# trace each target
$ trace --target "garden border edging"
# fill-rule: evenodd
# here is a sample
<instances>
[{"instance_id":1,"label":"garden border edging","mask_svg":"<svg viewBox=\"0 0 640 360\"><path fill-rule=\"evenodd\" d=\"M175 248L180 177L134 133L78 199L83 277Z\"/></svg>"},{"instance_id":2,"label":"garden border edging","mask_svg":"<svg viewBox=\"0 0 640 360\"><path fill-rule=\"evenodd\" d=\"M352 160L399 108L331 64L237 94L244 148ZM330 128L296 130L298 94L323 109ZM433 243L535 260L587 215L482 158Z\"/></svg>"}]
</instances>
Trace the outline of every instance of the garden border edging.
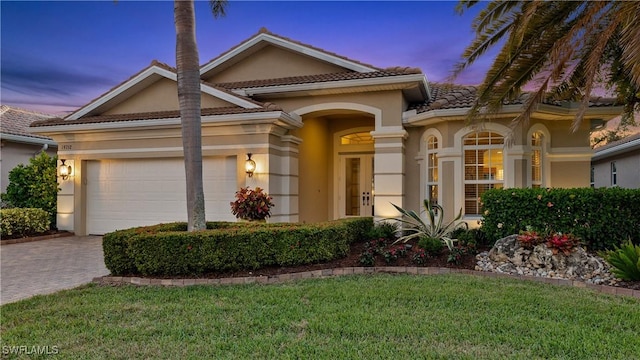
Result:
<instances>
[{"instance_id":1,"label":"garden border edging","mask_svg":"<svg viewBox=\"0 0 640 360\"><path fill-rule=\"evenodd\" d=\"M236 277L228 278L190 278L168 279L137 277L107 276L94 278L92 282L97 284L108 285L129 284L141 286L145 285L174 286L181 287L195 285L230 285L258 283L263 284L276 284L293 280L315 278L326 278L336 276L359 274L386 273L421 275L447 274L451 273L500 278L512 278L522 280L539 282L562 286L570 286L591 289L602 293L634 297L640 299L640 290L634 290L626 288L612 286L591 284L575 280L506 274L463 269L428 267L404 267L384 266L382 267L349 267L329 269L265 276Z\"/></svg>"}]
</instances>

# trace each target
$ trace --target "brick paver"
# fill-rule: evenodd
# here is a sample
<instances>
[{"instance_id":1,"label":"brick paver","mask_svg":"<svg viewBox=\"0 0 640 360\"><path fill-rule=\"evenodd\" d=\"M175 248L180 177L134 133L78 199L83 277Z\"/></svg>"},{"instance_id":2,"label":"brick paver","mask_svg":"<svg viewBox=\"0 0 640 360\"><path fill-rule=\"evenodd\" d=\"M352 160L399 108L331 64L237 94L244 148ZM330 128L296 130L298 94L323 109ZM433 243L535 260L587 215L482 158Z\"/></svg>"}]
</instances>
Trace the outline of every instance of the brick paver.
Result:
<instances>
[{"instance_id":1,"label":"brick paver","mask_svg":"<svg viewBox=\"0 0 640 360\"><path fill-rule=\"evenodd\" d=\"M83 284L91 282L93 278L110 274L104 264L102 245L102 238L99 236L67 237L24 243L1 245L0 250L0 305L31 297L38 294L46 294L65 289L73 288Z\"/></svg>"}]
</instances>

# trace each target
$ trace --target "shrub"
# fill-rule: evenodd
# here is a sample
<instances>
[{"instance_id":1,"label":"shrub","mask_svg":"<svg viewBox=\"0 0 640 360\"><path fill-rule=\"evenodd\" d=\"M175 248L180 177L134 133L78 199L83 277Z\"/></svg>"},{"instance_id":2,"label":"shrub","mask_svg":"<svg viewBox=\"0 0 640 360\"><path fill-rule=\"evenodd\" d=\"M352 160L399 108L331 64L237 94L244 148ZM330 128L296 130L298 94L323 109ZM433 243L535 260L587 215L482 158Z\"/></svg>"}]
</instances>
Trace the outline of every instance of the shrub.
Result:
<instances>
[{"instance_id":1,"label":"shrub","mask_svg":"<svg viewBox=\"0 0 640 360\"><path fill-rule=\"evenodd\" d=\"M640 246L633 244L630 239L628 242L619 247L615 246L615 250L611 250L601 253L604 259L613 267L612 271L614 275L623 280L632 281L636 281L640 280Z\"/></svg>"},{"instance_id":2,"label":"shrub","mask_svg":"<svg viewBox=\"0 0 640 360\"><path fill-rule=\"evenodd\" d=\"M389 240L395 240L395 234L399 231L396 223L385 221L380 221L375 223L375 225L368 236L370 239L381 238Z\"/></svg>"},{"instance_id":3,"label":"shrub","mask_svg":"<svg viewBox=\"0 0 640 360\"><path fill-rule=\"evenodd\" d=\"M425 251L428 255L432 255L432 256L440 254L443 250L444 246L441 240L435 238L424 236L426 237L421 237L418 241L417 246Z\"/></svg>"},{"instance_id":4,"label":"shrub","mask_svg":"<svg viewBox=\"0 0 640 360\"><path fill-rule=\"evenodd\" d=\"M0 210L1 218L0 222L1 224L0 235L3 237L22 237L44 232L50 230L50 214L43 210L38 208L13 208L9 209L4 209Z\"/></svg>"},{"instance_id":5,"label":"shrub","mask_svg":"<svg viewBox=\"0 0 640 360\"><path fill-rule=\"evenodd\" d=\"M425 249L416 249L412 257L412 262L418 265L424 265L426 264L428 259L428 254L423 250Z\"/></svg>"},{"instance_id":6,"label":"shrub","mask_svg":"<svg viewBox=\"0 0 640 360\"><path fill-rule=\"evenodd\" d=\"M257 186L254 191L248 187L246 188L242 188L235 193L236 200L230 203L232 213L237 218L245 220L264 220L271 215L270 210L274 205L272 202L272 198L262 191L264 190Z\"/></svg>"},{"instance_id":7,"label":"shrub","mask_svg":"<svg viewBox=\"0 0 640 360\"><path fill-rule=\"evenodd\" d=\"M256 269L267 266L291 266L328 261L345 256L349 249L349 243L368 233L373 225L372 218L355 218L346 220L312 224L294 224L284 223L268 224L215 222L207 224L207 231L186 232L186 223L163 224L117 231L103 235L103 248L106 265L113 275L130 275L134 274L167 276L184 275L199 275L203 274Z\"/></svg>"},{"instance_id":8,"label":"shrub","mask_svg":"<svg viewBox=\"0 0 640 360\"><path fill-rule=\"evenodd\" d=\"M21 164L12 169L9 173L9 183L6 189L6 193L1 194L1 198L4 206L16 208L38 208L46 211L49 215L49 222L52 227L56 229L57 203L57 194L59 190L56 177L57 173L56 166L57 162L56 157L50 157L46 152L41 152L39 155L31 159L28 165Z\"/></svg>"},{"instance_id":9,"label":"shrub","mask_svg":"<svg viewBox=\"0 0 640 360\"><path fill-rule=\"evenodd\" d=\"M629 239L636 244L640 244L640 223L637 219L640 212L640 189L623 189L613 188L537 189L492 189L482 194L483 215L482 228L491 242L503 237L518 233L529 225L535 229L552 229L557 232L573 234L582 240L584 246L592 250L610 249L621 244Z\"/></svg>"}]
</instances>

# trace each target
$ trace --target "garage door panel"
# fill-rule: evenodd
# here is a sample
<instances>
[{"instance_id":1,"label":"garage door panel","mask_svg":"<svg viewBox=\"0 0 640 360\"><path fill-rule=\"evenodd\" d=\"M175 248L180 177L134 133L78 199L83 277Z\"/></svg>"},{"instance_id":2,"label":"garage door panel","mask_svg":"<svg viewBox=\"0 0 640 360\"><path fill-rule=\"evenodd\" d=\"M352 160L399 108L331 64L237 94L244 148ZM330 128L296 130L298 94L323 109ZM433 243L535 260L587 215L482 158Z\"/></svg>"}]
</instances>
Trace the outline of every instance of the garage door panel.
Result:
<instances>
[{"instance_id":1,"label":"garage door panel","mask_svg":"<svg viewBox=\"0 0 640 360\"><path fill-rule=\"evenodd\" d=\"M114 160L88 161L87 166L87 231L91 234L101 234L119 229L155 224L163 222L186 221L186 197L184 167L182 159L120 159ZM235 220L229 209L229 204L233 199L236 188L236 157L231 157L203 158L203 177L207 220Z\"/></svg>"}]
</instances>

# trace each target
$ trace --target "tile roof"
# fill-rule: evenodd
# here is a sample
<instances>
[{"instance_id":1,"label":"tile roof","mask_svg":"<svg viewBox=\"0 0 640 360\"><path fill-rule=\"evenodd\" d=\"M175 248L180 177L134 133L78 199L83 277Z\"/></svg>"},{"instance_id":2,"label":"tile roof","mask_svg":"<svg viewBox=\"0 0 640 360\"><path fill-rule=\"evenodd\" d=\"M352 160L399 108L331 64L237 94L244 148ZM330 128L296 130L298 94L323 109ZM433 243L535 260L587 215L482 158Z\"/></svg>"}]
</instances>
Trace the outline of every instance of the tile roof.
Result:
<instances>
[{"instance_id":1,"label":"tile roof","mask_svg":"<svg viewBox=\"0 0 640 360\"><path fill-rule=\"evenodd\" d=\"M219 87L229 89L251 88L272 86L314 83L336 81L343 81L376 78L418 74L422 73L420 69L412 68L404 68L399 67L395 68L390 68L378 71L365 73L355 72L344 72L324 74L310 75L279 78L222 83L215 83Z\"/></svg>"},{"instance_id":2,"label":"tile roof","mask_svg":"<svg viewBox=\"0 0 640 360\"><path fill-rule=\"evenodd\" d=\"M372 65L348 58L344 56L335 53L295 40L270 32L266 27L262 27L257 33L245 40L202 65L201 68L202 68L231 52L240 47L244 44L248 42L252 39L261 34L266 34L271 36L276 37L282 40L324 53L328 55L332 56L364 66L369 67L376 70L382 70L382 69Z\"/></svg>"},{"instance_id":3,"label":"tile roof","mask_svg":"<svg viewBox=\"0 0 640 360\"><path fill-rule=\"evenodd\" d=\"M28 129L32 123L56 117L55 115L45 114L28 110L18 108L5 105L0 105L0 131L4 134L16 135L48 140L52 140L51 138L30 133Z\"/></svg>"},{"instance_id":4,"label":"tile roof","mask_svg":"<svg viewBox=\"0 0 640 360\"><path fill-rule=\"evenodd\" d=\"M599 147L595 149L595 153L597 154L605 150L614 148L621 145L629 143L636 140L640 139L640 133L636 133L636 134L631 135L617 141L615 141Z\"/></svg>"},{"instance_id":5,"label":"tile roof","mask_svg":"<svg viewBox=\"0 0 640 360\"><path fill-rule=\"evenodd\" d=\"M180 117L180 110L172 110L170 111L164 111L140 113L107 115L83 117L75 120L66 120L59 118L54 118L35 122L31 124L31 127L41 127L63 125L118 122L129 121L142 120L163 119L176 118ZM270 103L266 103L262 108L247 109L240 107L232 106L228 107L206 108L202 109L201 116L222 115L260 112L279 111L282 108Z\"/></svg>"},{"instance_id":6,"label":"tile roof","mask_svg":"<svg viewBox=\"0 0 640 360\"><path fill-rule=\"evenodd\" d=\"M477 87L452 84L430 83L431 98L424 102L410 104L408 110L414 110L418 113L441 109L468 108L474 105L476 98ZM595 107L612 106L616 104L615 98L592 97L590 102L589 107ZM504 104L523 104L526 100L529 94L524 92L519 98L508 102ZM545 104L560 106L566 103L565 101L544 101Z\"/></svg>"}]
</instances>

